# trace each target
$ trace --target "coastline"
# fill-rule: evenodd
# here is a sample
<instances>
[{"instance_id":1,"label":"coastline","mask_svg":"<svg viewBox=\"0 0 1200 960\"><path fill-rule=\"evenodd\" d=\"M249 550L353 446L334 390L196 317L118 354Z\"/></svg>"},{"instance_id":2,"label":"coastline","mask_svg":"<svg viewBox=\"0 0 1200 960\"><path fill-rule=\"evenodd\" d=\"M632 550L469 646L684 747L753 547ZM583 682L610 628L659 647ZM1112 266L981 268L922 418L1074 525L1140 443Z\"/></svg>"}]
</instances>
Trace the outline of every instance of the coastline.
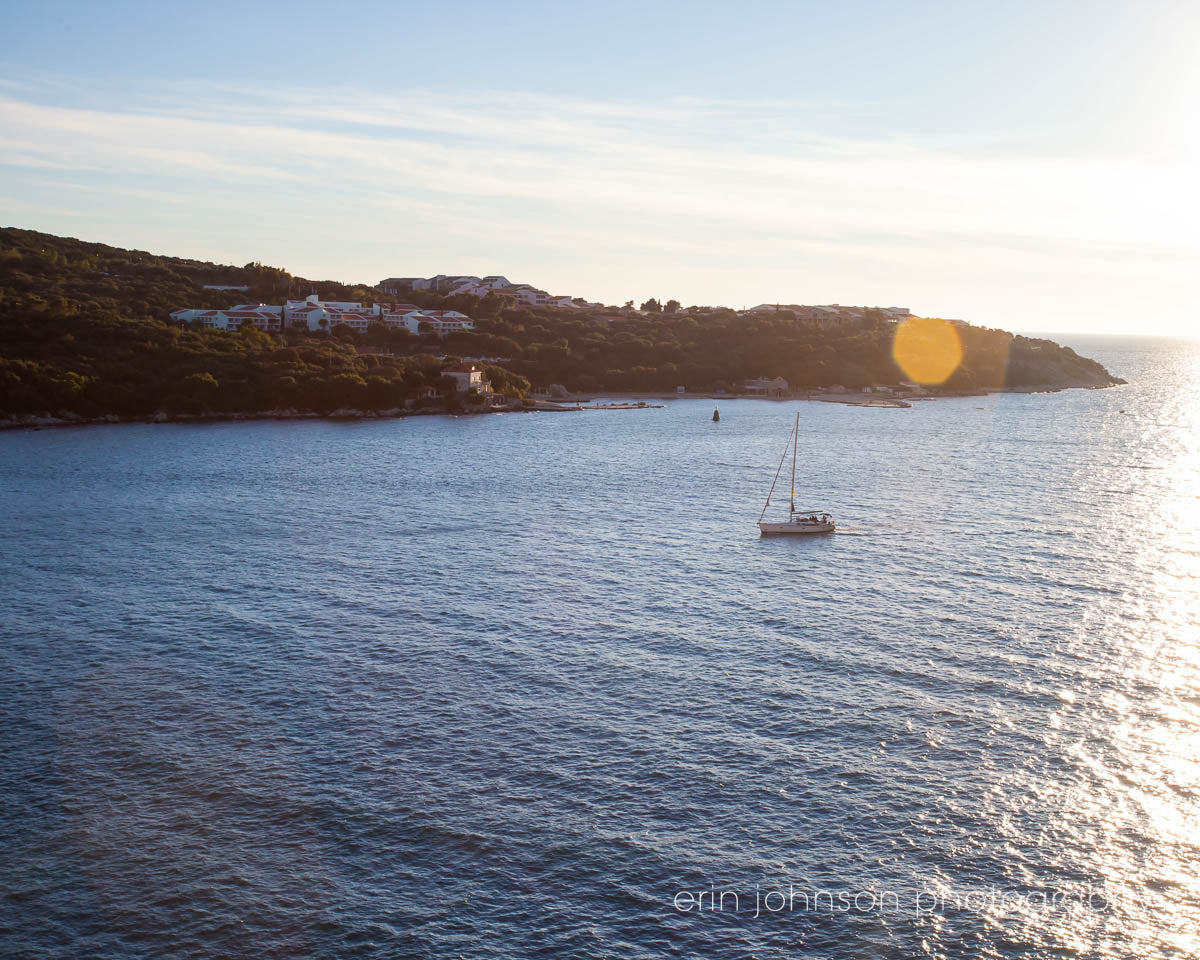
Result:
<instances>
[{"instance_id":1,"label":"coastline","mask_svg":"<svg viewBox=\"0 0 1200 960\"><path fill-rule=\"evenodd\" d=\"M917 395L908 394L894 395L861 392L819 393L775 397L741 394L655 392L599 392L588 394L571 394L551 400L540 397L530 405L518 405L480 410L449 411L431 408L391 408L378 411L344 407L327 413L307 412L289 409L248 412L196 414L172 414L162 411L152 415L122 416L112 414L89 417L76 415L56 416L30 414L0 419L0 431L28 430L80 426L98 426L138 423L211 423L265 420L354 420L397 419L425 416L476 416L506 413L540 413L615 410L661 409L664 405L650 400L767 401L780 403L795 402L821 402L880 409L912 408L913 402L978 397L1001 393L1055 393L1070 389L1104 389L1121 384L1071 384L1073 385L1011 388Z\"/></svg>"},{"instance_id":2,"label":"coastline","mask_svg":"<svg viewBox=\"0 0 1200 960\"><path fill-rule=\"evenodd\" d=\"M57 416L30 414L0 419L0 431L37 430L50 428L131 424L215 423L272 420L280 421L301 420L376 420L431 416L464 417L511 413L542 413L593 410L618 410L661 409L662 404L626 403L583 406L540 403L531 406L494 407L489 409L449 411L443 409L425 408L412 409L392 408L379 411L345 408L326 413L300 411L292 409L255 412L192 414L171 414L161 411L153 415L123 416L112 414L89 417L75 415Z\"/></svg>"},{"instance_id":3,"label":"coastline","mask_svg":"<svg viewBox=\"0 0 1200 960\"><path fill-rule=\"evenodd\" d=\"M94 417L70 416L63 417L30 415L0 419L0 430L38 430L48 428L79 426L99 426L140 423L145 424L184 423L212 423L269 420L341 420L396 419L423 416L472 416L495 413L526 412L527 407L497 408L484 411L463 411L453 412L426 408L409 410L397 408L375 411L355 409L341 409L326 413L308 412L293 410L274 410L249 413L169 414L162 410L153 415L123 416L111 414Z\"/></svg>"},{"instance_id":4,"label":"coastline","mask_svg":"<svg viewBox=\"0 0 1200 960\"><path fill-rule=\"evenodd\" d=\"M926 401L987 396L997 394L1022 394L1055 393L1076 389L1095 390L1124 385L1126 381L1120 380L1115 383L1074 383L1058 385L1049 384L1023 387L1008 387L955 391L917 393L906 391L893 393L853 391L826 392L810 391L782 396L705 392L687 393L646 391L642 392L616 392L594 391L590 393L572 393L551 402L564 404L586 404L598 400L614 400L626 402L637 400L709 400L714 401L739 400L782 402L825 402L861 406L884 406L886 401Z\"/></svg>"}]
</instances>

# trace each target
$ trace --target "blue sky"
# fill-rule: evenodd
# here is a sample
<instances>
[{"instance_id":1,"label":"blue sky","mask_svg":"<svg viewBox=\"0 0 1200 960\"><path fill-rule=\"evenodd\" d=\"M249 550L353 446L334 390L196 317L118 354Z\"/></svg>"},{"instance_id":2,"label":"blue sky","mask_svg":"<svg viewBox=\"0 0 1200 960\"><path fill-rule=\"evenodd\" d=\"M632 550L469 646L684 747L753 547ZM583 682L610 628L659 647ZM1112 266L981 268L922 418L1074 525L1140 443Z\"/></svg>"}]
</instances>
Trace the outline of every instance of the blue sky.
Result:
<instances>
[{"instance_id":1,"label":"blue sky","mask_svg":"<svg viewBox=\"0 0 1200 960\"><path fill-rule=\"evenodd\" d=\"M160 252L240 263L256 258L309 276L364 281L437 272L501 273L560 292L613 302L652 296L739 306L764 300L882 304L1017 329L1190 332L1200 299L1195 289L1200 9L1188 3L701 3L205 4L9 2L0 41L0 222Z\"/></svg>"}]
</instances>

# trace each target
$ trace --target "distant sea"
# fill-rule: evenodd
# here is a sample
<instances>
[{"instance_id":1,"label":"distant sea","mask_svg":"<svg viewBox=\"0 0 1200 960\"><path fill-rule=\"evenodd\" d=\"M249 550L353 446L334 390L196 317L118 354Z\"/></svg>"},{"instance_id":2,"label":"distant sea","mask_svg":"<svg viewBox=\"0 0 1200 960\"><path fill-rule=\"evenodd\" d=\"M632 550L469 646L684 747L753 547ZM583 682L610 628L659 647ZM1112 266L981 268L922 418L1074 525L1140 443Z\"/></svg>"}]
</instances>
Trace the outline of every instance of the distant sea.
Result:
<instances>
[{"instance_id":1,"label":"distant sea","mask_svg":"<svg viewBox=\"0 0 1200 960\"><path fill-rule=\"evenodd\" d=\"M1196 957L1200 941L1200 343L1174 340L1065 338L1130 383L1119 389L945 399L897 410L769 401L669 401L664 409L375 421L124 425L0 433L0 956L25 958L306 957L621 958ZM799 411L798 507L833 511L840 531L831 537L761 540L754 522Z\"/></svg>"}]
</instances>

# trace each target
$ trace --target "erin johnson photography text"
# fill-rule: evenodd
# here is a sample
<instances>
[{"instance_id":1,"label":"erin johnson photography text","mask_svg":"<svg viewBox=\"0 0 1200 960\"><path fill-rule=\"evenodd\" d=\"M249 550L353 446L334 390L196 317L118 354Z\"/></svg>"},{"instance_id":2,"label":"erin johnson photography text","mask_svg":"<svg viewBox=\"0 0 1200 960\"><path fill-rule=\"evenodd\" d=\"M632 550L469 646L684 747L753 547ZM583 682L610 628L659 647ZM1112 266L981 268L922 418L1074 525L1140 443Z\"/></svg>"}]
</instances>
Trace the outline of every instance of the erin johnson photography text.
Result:
<instances>
[{"instance_id":1,"label":"erin johnson photography text","mask_svg":"<svg viewBox=\"0 0 1200 960\"><path fill-rule=\"evenodd\" d=\"M997 914L1043 912L1075 912L1104 913L1114 909L1117 899L1113 893L1094 888L1067 891L1050 889L1027 891L1006 890L994 887L958 890L928 889L898 891L875 889L816 889L789 884L739 889L712 887L701 890L678 890L671 900L674 911L686 914L730 913L758 917L799 913L822 914L935 915L961 911ZM1128 907L1129 895L1121 895L1120 900Z\"/></svg>"}]
</instances>

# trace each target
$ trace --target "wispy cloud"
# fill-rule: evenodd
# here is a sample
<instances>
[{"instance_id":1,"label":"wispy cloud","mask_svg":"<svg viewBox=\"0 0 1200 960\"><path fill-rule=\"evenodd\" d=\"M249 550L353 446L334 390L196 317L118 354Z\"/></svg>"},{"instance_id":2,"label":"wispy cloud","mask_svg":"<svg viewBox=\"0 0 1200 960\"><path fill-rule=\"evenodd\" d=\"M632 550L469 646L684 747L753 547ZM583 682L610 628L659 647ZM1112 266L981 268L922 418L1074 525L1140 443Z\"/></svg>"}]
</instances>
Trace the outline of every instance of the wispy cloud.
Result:
<instances>
[{"instance_id":1,"label":"wispy cloud","mask_svg":"<svg viewBox=\"0 0 1200 960\"><path fill-rule=\"evenodd\" d=\"M141 246L188 236L181 224L164 235L161 202L185 216L199 247L165 252L283 260L295 270L365 279L400 271L498 269L573 292L615 300L655 293L711 302L769 298L914 301L917 308L998 321L1018 303L1043 298L1032 326L1053 324L1046 312L1120 310L1167 289L1178 304L1194 244L1195 195L1189 165L1123 156L1044 156L1004 144L830 136L826 119L851 105L677 100L647 103L494 93L471 97L410 91L392 96L302 91L169 90L135 108L86 109L41 102L13 83L0 85L0 161L8 170L0 196L28 211L34 198L74 184L80 229L117 211L121 228L96 240L147 232ZM52 229L64 219L58 198L52 223L30 222ZM1054 273L1073 289L1054 291Z\"/></svg>"}]
</instances>

